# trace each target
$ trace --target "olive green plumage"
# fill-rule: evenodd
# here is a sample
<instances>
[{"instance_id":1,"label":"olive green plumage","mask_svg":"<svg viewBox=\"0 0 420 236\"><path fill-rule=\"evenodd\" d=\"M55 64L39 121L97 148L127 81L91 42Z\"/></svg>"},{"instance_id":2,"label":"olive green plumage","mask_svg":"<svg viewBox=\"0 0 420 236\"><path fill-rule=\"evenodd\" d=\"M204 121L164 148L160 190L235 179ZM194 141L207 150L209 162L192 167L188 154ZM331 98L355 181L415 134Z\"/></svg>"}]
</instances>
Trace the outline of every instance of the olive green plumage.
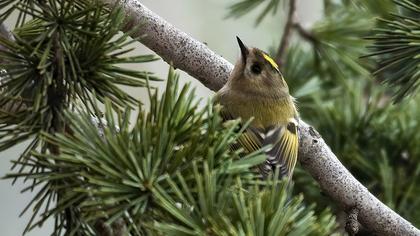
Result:
<instances>
[{"instance_id":1,"label":"olive green plumage","mask_svg":"<svg viewBox=\"0 0 420 236\"><path fill-rule=\"evenodd\" d=\"M260 166L261 173L265 176L279 167L280 175L291 178L297 159L298 149L298 113L294 103L294 99L289 93L288 87L276 63L264 52L256 48L247 48L238 37L238 42L241 49L241 57L237 62L226 84L215 96L215 103L223 105L221 113L224 119L228 120L233 119L240 118L245 121L253 117L251 124L239 139L238 143L248 152L252 152L266 145L271 144L272 148L267 151L267 161Z\"/></svg>"}]
</instances>

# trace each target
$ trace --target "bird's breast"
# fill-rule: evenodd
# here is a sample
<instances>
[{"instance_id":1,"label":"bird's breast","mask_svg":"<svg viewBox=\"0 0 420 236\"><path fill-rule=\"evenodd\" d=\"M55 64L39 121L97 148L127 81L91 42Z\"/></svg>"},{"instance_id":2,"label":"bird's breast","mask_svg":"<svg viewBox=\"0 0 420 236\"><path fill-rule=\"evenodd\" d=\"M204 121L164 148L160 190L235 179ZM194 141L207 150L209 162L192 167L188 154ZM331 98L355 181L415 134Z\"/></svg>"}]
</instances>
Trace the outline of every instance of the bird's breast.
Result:
<instances>
[{"instance_id":1,"label":"bird's breast","mask_svg":"<svg viewBox=\"0 0 420 236\"><path fill-rule=\"evenodd\" d=\"M236 118L241 118L244 120L248 120L252 117L255 117L251 124L253 127L263 128L275 125L285 125L289 122L291 118L295 117L297 113L291 96L273 99L274 98L261 98L241 96L241 95L230 94L223 97L221 104Z\"/></svg>"}]
</instances>

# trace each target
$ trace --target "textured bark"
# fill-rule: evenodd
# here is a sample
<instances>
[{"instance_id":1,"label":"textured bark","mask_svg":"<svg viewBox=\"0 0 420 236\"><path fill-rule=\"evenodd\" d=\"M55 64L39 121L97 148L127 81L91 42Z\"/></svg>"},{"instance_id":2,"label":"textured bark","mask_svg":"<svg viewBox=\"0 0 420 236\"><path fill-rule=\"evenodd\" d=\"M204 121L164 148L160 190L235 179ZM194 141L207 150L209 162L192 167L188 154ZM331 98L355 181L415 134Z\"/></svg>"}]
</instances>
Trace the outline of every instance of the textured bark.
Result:
<instances>
[{"instance_id":1,"label":"textured bark","mask_svg":"<svg viewBox=\"0 0 420 236\"><path fill-rule=\"evenodd\" d=\"M420 235L420 231L411 224L381 202L374 196L359 182L354 178L348 170L344 167L318 133L310 126L302 121L300 125L300 136L299 159L302 165L314 178L319 184L322 190L345 209L358 209L358 219L362 225L375 234L384 235ZM185 71L197 79L210 89L216 91L224 85L234 65L214 53L206 46L175 27L151 11L137 0L127 0L121 2L117 0L103 0L110 4L120 4L128 15L125 30L131 30L133 26L142 25L140 29L135 32L135 36L147 35L139 40L159 55L166 61L176 67Z\"/></svg>"},{"instance_id":2,"label":"textured bark","mask_svg":"<svg viewBox=\"0 0 420 236\"><path fill-rule=\"evenodd\" d=\"M379 235L420 235L420 231L407 221L385 205L369 192L367 188L354 178L349 171L345 168L318 133L309 125L302 121L300 124L300 136L299 159L301 164L313 177L319 184L323 191L329 195L333 200L337 202L346 210L351 210L356 207L358 214L357 219L366 229Z\"/></svg>"},{"instance_id":3,"label":"textured bark","mask_svg":"<svg viewBox=\"0 0 420 236\"><path fill-rule=\"evenodd\" d=\"M185 33L179 30L169 23L145 7L138 1L104 0L103 1L112 5L121 2L126 2L120 6L124 7L127 18L124 30L128 31L133 29L133 27L141 26L141 30L138 30L131 35L137 37L142 36L140 41L149 48L154 51L159 55L167 62L175 67L184 71L196 78L207 87L213 90L218 90L227 80L229 73L233 69L233 65L212 51L204 44L194 39Z\"/></svg>"}]
</instances>

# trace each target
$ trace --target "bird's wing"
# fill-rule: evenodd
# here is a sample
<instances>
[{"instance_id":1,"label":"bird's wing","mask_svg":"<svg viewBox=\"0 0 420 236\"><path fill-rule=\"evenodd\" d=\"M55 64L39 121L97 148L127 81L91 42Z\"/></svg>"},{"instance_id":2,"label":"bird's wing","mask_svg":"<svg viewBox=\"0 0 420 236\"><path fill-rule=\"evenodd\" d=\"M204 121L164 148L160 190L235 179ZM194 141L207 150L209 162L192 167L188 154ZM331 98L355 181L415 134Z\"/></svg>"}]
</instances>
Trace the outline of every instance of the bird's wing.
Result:
<instances>
[{"instance_id":1,"label":"bird's wing","mask_svg":"<svg viewBox=\"0 0 420 236\"><path fill-rule=\"evenodd\" d=\"M264 140L263 139L260 132L257 132L257 129L252 128L248 127L242 134L238 139L238 143L232 145L232 150L236 150L242 147L247 153L250 153L255 151L261 148ZM224 121L226 121L236 119L230 112L223 107L221 108L220 114L222 117Z\"/></svg>"},{"instance_id":2,"label":"bird's wing","mask_svg":"<svg viewBox=\"0 0 420 236\"><path fill-rule=\"evenodd\" d=\"M262 172L265 176L272 172L278 168L280 176L286 176L289 178L291 177L295 166L297 161L298 151L298 124L295 119L291 119L287 125L283 126L276 127L272 127L266 130L264 140L263 138L262 146L268 145L272 144L272 148L266 152L267 156L267 160L260 168Z\"/></svg>"},{"instance_id":3,"label":"bird's wing","mask_svg":"<svg viewBox=\"0 0 420 236\"><path fill-rule=\"evenodd\" d=\"M238 144L234 144L231 148L235 149L244 148L247 153L252 152L257 150L266 145L271 145L272 147L266 151L267 156L267 160L259 167L263 175L267 176L278 168L281 177L286 176L290 179L297 161L298 147L298 122L293 117L286 126L275 126L264 129L255 128L251 126L246 129L238 139ZM224 120L230 120L235 118L227 110L222 108L221 115Z\"/></svg>"}]
</instances>

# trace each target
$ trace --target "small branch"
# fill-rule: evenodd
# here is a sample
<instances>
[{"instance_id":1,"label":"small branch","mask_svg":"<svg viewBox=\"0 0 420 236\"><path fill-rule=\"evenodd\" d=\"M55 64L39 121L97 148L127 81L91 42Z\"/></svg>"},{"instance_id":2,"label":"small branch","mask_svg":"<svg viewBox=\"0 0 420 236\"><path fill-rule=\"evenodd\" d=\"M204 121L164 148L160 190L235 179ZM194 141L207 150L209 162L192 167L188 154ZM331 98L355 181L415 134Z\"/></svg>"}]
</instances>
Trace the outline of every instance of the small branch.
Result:
<instances>
[{"instance_id":1,"label":"small branch","mask_svg":"<svg viewBox=\"0 0 420 236\"><path fill-rule=\"evenodd\" d=\"M358 220L370 231L379 235L420 235L420 231L411 224L381 202L366 189L361 183L356 180L337 158L317 132L313 128L302 121L300 125L300 136L299 159L302 165L314 178L320 185L323 191L327 193L332 199L342 205L345 210L356 206L359 211ZM205 45L193 39L188 35L170 24L144 6L137 0L127 0L123 1L113 0L102 0L112 5L121 3L128 17L126 30L132 29L134 25L145 24L134 35L141 35L146 34L147 36L140 39L142 43L153 50L168 62L190 74L212 90L218 90L223 86L232 70L233 65L214 53ZM304 34L310 39L309 35Z\"/></svg>"},{"instance_id":2,"label":"small branch","mask_svg":"<svg viewBox=\"0 0 420 236\"><path fill-rule=\"evenodd\" d=\"M122 236L127 235L127 229L126 224L123 218L120 218L116 220L110 225L106 224L106 223L104 219L100 219L95 222L94 227L98 236Z\"/></svg>"},{"instance_id":3,"label":"small branch","mask_svg":"<svg viewBox=\"0 0 420 236\"><path fill-rule=\"evenodd\" d=\"M281 67L282 67L284 59L284 55L287 47L288 47L291 35L292 35L291 32L296 19L296 10L297 0L290 0L289 7L289 9L285 26L281 40L275 59L277 63Z\"/></svg>"},{"instance_id":4,"label":"small branch","mask_svg":"<svg viewBox=\"0 0 420 236\"><path fill-rule=\"evenodd\" d=\"M313 35L313 33L304 28L300 23L296 22L295 24L294 22L293 28L297 31L299 36L303 39L310 43L312 47L315 58L315 64L317 68L320 66L320 58L318 53L317 53L320 48L319 42L317 38Z\"/></svg>"},{"instance_id":5,"label":"small branch","mask_svg":"<svg viewBox=\"0 0 420 236\"><path fill-rule=\"evenodd\" d=\"M305 40L312 44L314 51L316 52L318 44L316 37L310 32L303 27L296 19L297 0L290 0L289 7L288 16L287 14L287 19L284 30L278 50L275 59L278 65L282 68L284 64L286 51L288 47L290 39L292 35L292 30L296 30L300 37ZM318 62L318 60L315 61Z\"/></svg>"},{"instance_id":6,"label":"small branch","mask_svg":"<svg viewBox=\"0 0 420 236\"><path fill-rule=\"evenodd\" d=\"M314 35L309 31L304 28L303 27L300 23L295 23L294 22L293 27L298 33L301 37L315 46L318 42L318 41Z\"/></svg>"},{"instance_id":7,"label":"small branch","mask_svg":"<svg viewBox=\"0 0 420 236\"><path fill-rule=\"evenodd\" d=\"M359 229L359 223L357 219L358 217L359 209L355 207L352 207L348 213L347 220L345 228L349 235L352 236L356 235L358 233Z\"/></svg>"},{"instance_id":8,"label":"small branch","mask_svg":"<svg viewBox=\"0 0 420 236\"><path fill-rule=\"evenodd\" d=\"M106 224L104 220L102 219L100 219L95 222L94 227L95 230L97 235L100 236L113 236L112 227Z\"/></svg>"},{"instance_id":9,"label":"small branch","mask_svg":"<svg viewBox=\"0 0 420 236\"><path fill-rule=\"evenodd\" d=\"M323 0L324 10L324 15L329 15L329 13L331 9L333 4L332 4L331 0Z\"/></svg>"}]
</instances>

